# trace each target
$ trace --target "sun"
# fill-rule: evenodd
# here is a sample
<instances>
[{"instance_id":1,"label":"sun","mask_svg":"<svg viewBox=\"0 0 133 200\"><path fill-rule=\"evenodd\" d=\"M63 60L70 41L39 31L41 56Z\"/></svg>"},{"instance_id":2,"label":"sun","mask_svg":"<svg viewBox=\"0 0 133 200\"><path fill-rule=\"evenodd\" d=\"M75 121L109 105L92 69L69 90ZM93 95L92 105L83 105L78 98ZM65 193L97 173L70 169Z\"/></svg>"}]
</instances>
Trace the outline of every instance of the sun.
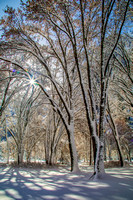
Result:
<instances>
[{"instance_id":1,"label":"sun","mask_svg":"<svg viewBox=\"0 0 133 200\"><path fill-rule=\"evenodd\" d=\"M32 78L33 79L29 79L31 80L29 81L31 85L34 85L35 84L35 80Z\"/></svg>"},{"instance_id":2,"label":"sun","mask_svg":"<svg viewBox=\"0 0 133 200\"><path fill-rule=\"evenodd\" d=\"M37 79L34 79L36 78L32 75L30 74L29 73L27 78L28 80L28 86L30 83L31 86L38 85L38 83Z\"/></svg>"}]
</instances>

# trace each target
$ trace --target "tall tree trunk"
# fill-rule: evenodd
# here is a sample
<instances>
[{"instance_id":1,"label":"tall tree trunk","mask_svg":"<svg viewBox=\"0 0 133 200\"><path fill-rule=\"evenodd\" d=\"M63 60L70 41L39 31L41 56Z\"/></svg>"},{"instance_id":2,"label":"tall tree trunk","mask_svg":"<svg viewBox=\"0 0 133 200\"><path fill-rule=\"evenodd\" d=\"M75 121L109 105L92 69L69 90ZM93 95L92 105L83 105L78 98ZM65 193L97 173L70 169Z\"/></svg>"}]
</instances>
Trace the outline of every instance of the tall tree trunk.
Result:
<instances>
[{"instance_id":1,"label":"tall tree trunk","mask_svg":"<svg viewBox=\"0 0 133 200\"><path fill-rule=\"evenodd\" d=\"M17 164L20 165L23 161L23 156L22 145L20 145L22 144L18 145L17 158Z\"/></svg>"},{"instance_id":2,"label":"tall tree trunk","mask_svg":"<svg viewBox=\"0 0 133 200\"><path fill-rule=\"evenodd\" d=\"M90 163L89 163L91 167L92 163L92 140L90 135Z\"/></svg>"},{"instance_id":3,"label":"tall tree trunk","mask_svg":"<svg viewBox=\"0 0 133 200\"><path fill-rule=\"evenodd\" d=\"M101 178L103 177L105 173L104 166L104 143L102 141L101 142L97 136L95 139L96 146L95 144L96 148L95 158L94 167L94 179Z\"/></svg>"},{"instance_id":4,"label":"tall tree trunk","mask_svg":"<svg viewBox=\"0 0 133 200\"><path fill-rule=\"evenodd\" d=\"M50 158L50 164L51 166L55 165L55 152L56 154L55 148L52 148Z\"/></svg>"},{"instance_id":5,"label":"tall tree trunk","mask_svg":"<svg viewBox=\"0 0 133 200\"><path fill-rule=\"evenodd\" d=\"M74 135L74 128L73 119L70 123L69 129L67 130L69 145L70 152L71 164L71 171L74 172L78 172L79 170L78 163L78 159L76 147Z\"/></svg>"},{"instance_id":6,"label":"tall tree trunk","mask_svg":"<svg viewBox=\"0 0 133 200\"><path fill-rule=\"evenodd\" d=\"M106 152L107 154L106 143L106 138L104 138L104 161L107 161L107 155Z\"/></svg>"},{"instance_id":7,"label":"tall tree trunk","mask_svg":"<svg viewBox=\"0 0 133 200\"><path fill-rule=\"evenodd\" d=\"M9 164L9 143L7 133L7 127L6 129L6 141L7 149L6 147L7 151L7 164Z\"/></svg>"},{"instance_id":8,"label":"tall tree trunk","mask_svg":"<svg viewBox=\"0 0 133 200\"><path fill-rule=\"evenodd\" d=\"M120 166L123 167L124 167L125 164L124 159L124 158L121 147L118 134L117 130L115 129L113 132L113 136L114 136L117 147L118 152L120 161Z\"/></svg>"},{"instance_id":9,"label":"tall tree trunk","mask_svg":"<svg viewBox=\"0 0 133 200\"><path fill-rule=\"evenodd\" d=\"M99 156L97 170L98 168L98 176L100 179L103 175L104 177L105 172L104 167L104 143L101 139L101 141L99 141Z\"/></svg>"},{"instance_id":10,"label":"tall tree trunk","mask_svg":"<svg viewBox=\"0 0 133 200\"><path fill-rule=\"evenodd\" d=\"M110 107L109 106L109 102L107 102L108 109L107 110L110 118L110 122L108 119L108 121L112 130L113 135L116 143L119 156L121 168L122 167L125 165L124 160L123 154L120 143L119 138L119 136L117 128L114 120L111 114Z\"/></svg>"},{"instance_id":11,"label":"tall tree trunk","mask_svg":"<svg viewBox=\"0 0 133 200\"><path fill-rule=\"evenodd\" d=\"M109 161L113 160L112 159L111 152L111 147L109 147L108 151L109 149Z\"/></svg>"},{"instance_id":12,"label":"tall tree trunk","mask_svg":"<svg viewBox=\"0 0 133 200\"><path fill-rule=\"evenodd\" d=\"M87 135L85 135L85 142L86 140L85 150L86 154L85 155L84 161L88 163L88 155L89 151L88 153L88 147L87 149L88 145L89 139Z\"/></svg>"}]
</instances>

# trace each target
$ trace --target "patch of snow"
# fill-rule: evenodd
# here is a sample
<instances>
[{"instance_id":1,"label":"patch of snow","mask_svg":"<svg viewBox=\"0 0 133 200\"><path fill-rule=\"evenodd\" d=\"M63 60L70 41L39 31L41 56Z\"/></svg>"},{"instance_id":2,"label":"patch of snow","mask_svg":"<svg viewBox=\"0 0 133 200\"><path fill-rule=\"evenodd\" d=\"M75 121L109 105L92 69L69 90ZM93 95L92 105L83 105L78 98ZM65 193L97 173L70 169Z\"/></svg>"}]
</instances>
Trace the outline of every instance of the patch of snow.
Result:
<instances>
[{"instance_id":1,"label":"patch of snow","mask_svg":"<svg viewBox=\"0 0 133 200\"><path fill-rule=\"evenodd\" d=\"M90 181L89 178L93 172L93 168L86 165L80 166L81 172L75 174L69 172L66 167L64 172L64 167L49 169L40 169L42 170L37 169L19 168L14 168L0 167L0 200L13 200L17 199L28 200L49 200L47 199L56 200L115 200L132 200L133 184L133 168L121 168L107 169L106 171L107 173L104 178L96 181Z\"/></svg>"},{"instance_id":2,"label":"patch of snow","mask_svg":"<svg viewBox=\"0 0 133 200\"><path fill-rule=\"evenodd\" d=\"M13 195L11 196L15 199L22 199L22 196L19 195L18 191L17 191L14 189L6 189L5 192L10 195Z\"/></svg>"}]
</instances>

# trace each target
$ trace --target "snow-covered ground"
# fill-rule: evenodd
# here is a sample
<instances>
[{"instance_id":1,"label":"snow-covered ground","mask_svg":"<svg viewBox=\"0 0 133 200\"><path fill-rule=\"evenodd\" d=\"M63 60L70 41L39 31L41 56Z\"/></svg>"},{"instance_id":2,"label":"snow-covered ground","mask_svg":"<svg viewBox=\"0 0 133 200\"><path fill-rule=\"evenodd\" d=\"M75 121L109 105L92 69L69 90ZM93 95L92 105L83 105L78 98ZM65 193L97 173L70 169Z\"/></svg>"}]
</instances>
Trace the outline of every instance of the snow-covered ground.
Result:
<instances>
[{"instance_id":1,"label":"snow-covered ground","mask_svg":"<svg viewBox=\"0 0 133 200\"><path fill-rule=\"evenodd\" d=\"M123 169L119 168L107 169L106 172L107 173L104 179L99 181L89 181L89 177L91 176L92 172L92 168L86 168L85 166L81 168L83 172L79 174L73 174L68 171L69 170L64 168L42 169L16 168L6 167L0 167L0 200L17 200L15 199L30 200L88 200L133 200L133 167Z\"/></svg>"}]
</instances>

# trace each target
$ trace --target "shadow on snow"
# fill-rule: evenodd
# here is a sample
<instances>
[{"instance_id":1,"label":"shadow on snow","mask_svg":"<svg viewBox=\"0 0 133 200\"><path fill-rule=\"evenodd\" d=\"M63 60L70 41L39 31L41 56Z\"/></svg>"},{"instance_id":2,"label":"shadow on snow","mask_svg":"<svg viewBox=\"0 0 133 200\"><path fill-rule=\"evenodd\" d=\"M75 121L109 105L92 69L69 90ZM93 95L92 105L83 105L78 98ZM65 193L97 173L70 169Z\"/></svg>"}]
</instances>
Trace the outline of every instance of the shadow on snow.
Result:
<instances>
[{"instance_id":1,"label":"shadow on snow","mask_svg":"<svg viewBox=\"0 0 133 200\"><path fill-rule=\"evenodd\" d=\"M108 169L106 170L107 174L103 180L95 181L89 181L89 177L93 174L91 173L82 172L81 174L74 174L70 173L65 169L44 169L46 170L40 169L41 170L34 169L20 168L0 167L0 200L9 200L13 199L18 200L18 199L27 200L40 200L44 199L47 200L51 199L56 200L56 199L63 200L72 200L70 199L81 200L128 200L132 199L133 189L133 168L127 168L121 169L123 168Z\"/></svg>"}]
</instances>

